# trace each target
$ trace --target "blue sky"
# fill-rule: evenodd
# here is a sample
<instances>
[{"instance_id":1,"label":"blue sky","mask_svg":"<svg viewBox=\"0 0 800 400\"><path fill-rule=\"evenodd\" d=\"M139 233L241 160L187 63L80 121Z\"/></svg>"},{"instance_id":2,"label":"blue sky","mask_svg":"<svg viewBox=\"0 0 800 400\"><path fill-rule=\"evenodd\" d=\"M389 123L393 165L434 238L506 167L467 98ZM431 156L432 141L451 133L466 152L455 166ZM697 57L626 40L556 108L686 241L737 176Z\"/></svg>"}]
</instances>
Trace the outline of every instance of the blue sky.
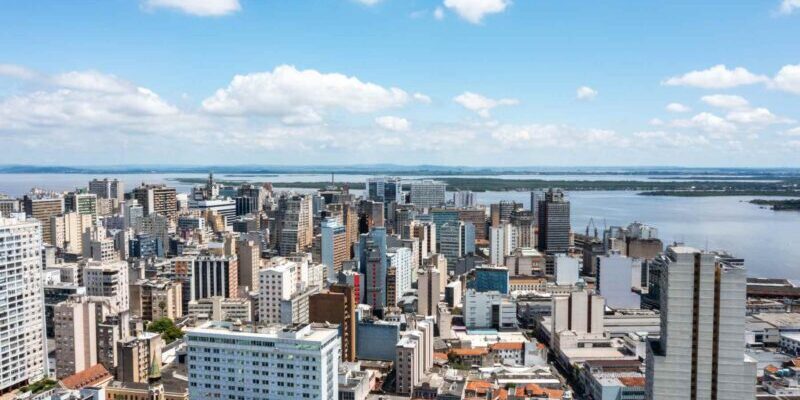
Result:
<instances>
[{"instance_id":1,"label":"blue sky","mask_svg":"<svg viewBox=\"0 0 800 400\"><path fill-rule=\"evenodd\" d=\"M728 1L691 1L399 0L256 1L252 0L116 0L11 2L0 16L0 136L10 149L0 163L82 164L344 164L380 162L467 165L619 165L750 166L800 166L800 0Z\"/></svg>"}]
</instances>

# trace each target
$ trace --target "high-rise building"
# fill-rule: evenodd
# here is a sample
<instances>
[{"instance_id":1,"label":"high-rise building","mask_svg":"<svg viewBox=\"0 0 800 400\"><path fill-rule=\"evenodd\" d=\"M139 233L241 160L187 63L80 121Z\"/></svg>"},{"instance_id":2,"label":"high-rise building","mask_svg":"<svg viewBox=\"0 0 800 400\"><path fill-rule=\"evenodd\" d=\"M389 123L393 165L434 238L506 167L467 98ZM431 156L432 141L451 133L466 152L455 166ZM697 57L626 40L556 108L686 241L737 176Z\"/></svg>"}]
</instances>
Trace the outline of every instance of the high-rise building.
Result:
<instances>
[{"instance_id":1,"label":"high-rise building","mask_svg":"<svg viewBox=\"0 0 800 400\"><path fill-rule=\"evenodd\" d=\"M640 308L641 300L638 291L641 291L641 276L642 260L633 258L626 257L617 253L613 253L606 255L596 257L597 278L596 283L596 287L599 293L605 297L607 306L615 309L624 308ZM639 289L636 293L633 289Z\"/></svg>"},{"instance_id":2,"label":"high-rise building","mask_svg":"<svg viewBox=\"0 0 800 400\"><path fill-rule=\"evenodd\" d=\"M571 229L570 220L570 203L561 190L555 189L550 189L538 204L538 248L539 250L551 253L567 251L570 245L570 233Z\"/></svg>"},{"instance_id":3,"label":"high-rise building","mask_svg":"<svg viewBox=\"0 0 800 400\"><path fill-rule=\"evenodd\" d=\"M215 296L209 298L193 300L188 303L188 314L199 321L207 320L220 321L250 321L254 320L253 309L250 299L246 298L226 298L219 296Z\"/></svg>"},{"instance_id":4,"label":"high-rise building","mask_svg":"<svg viewBox=\"0 0 800 400\"><path fill-rule=\"evenodd\" d=\"M396 366L396 392L399 394L411 394L415 386L419 384L422 378L433 365L433 322L429 320L417 321L417 329L405 332L396 346L396 357L397 361Z\"/></svg>"},{"instance_id":5,"label":"high-rise building","mask_svg":"<svg viewBox=\"0 0 800 400\"><path fill-rule=\"evenodd\" d=\"M454 270L459 258L475 252L475 233L474 226L470 223L458 222L449 222L437 228L437 235L439 239L439 254L444 255L447 261L448 270Z\"/></svg>"},{"instance_id":6,"label":"high-rise building","mask_svg":"<svg viewBox=\"0 0 800 400\"><path fill-rule=\"evenodd\" d=\"M109 298L113 306L117 310L129 310L129 289L128 266L127 262L123 261L106 262L96 261L87 261L82 269L82 283L86 288L87 295L92 296L99 296Z\"/></svg>"},{"instance_id":7,"label":"high-rise building","mask_svg":"<svg viewBox=\"0 0 800 400\"><path fill-rule=\"evenodd\" d=\"M337 378L339 363L340 340L338 340L338 330L307 325L299 326L239 326L224 322L208 322L198 328L189 330L186 334L189 384L189 399L235 398L286 400L302 399L338 400L338 387Z\"/></svg>"},{"instance_id":8,"label":"high-rise building","mask_svg":"<svg viewBox=\"0 0 800 400\"><path fill-rule=\"evenodd\" d=\"M158 214L166 217L171 221L175 221L177 217L177 194L176 189L165 185L148 185L143 183L142 185L133 189L131 195L133 199L137 200L138 204L142 206L144 215Z\"/></svg>"},{"instance_id":9,"label":"high-rise building","mask_svg":"<svg viewBox=\"0 0 800 400\"><path fill-rule=\"evenodd\" d=\"M394 297L390 296L387 290L387 302L395 306L405 293L411 289L412 283L412 251L408 248L402 247L388 248L387 256L388 266L386 287L393 289Z\"/></svg>"},{"instance_id":10,"label":"high-rise building","mask_svg":"<svg viewBox=\"0 0 800 400\"><path fill-rule=\"evenodd\" d=\"M442 287L441 283L443 278L438 270L434 268L426 268L419 274L418 281L418 314L425 316L431 316L435 315L442 292Z\"/></svg>"},{"instance_id":11,"label":"high-rise building","mask_svg":"<svg viewBox=\"0 0 800 400\"><path fill-rule=\"evenodd\" d=\"M14 198L10 198L6 195L0 194L0 217L10 217L11 214L20 212L20 204L19 200Z\"/></svg>"},{"instance_id":12,"label":"high-rise building","mask_svg":"<svg viewBox=\"0 0 800 400\"><path fill-rule=\"evenodd\" d=\"M40 223L33 219L27 219L20 214L10 218L0 218L0 262L0 272L5 282L0 304L3 315L0 319L0 330L3 336L0 354L0 393L37 381L47 374L47 358L45 348L44 302L42 280L42 260L41 253L42 243Z\"/></svg>"},{"instance_id":13,"label":"high-rise building","mask_svg":"<svg viewBox=\"0 0 800 400\"><path fill-rule=\"evenodd\" d=\"M512 228L510 224L506 223L490 227L490 262L495 265L503 265L506 256L510 255L514 249L512 242Z\"/></svg>"},{"instance_id":14,"label":"high-rise building","mask_svg":"<svg viewBox=\"0 0 800 400\"><path fill-rule=\"evenodd\" d=\"M358 301L354 287L349 285L336 283L330 286L329 291L313 294L309 299L309 320L313 323L330 323L339 324L339 328L341 339L341 351L342 361L351 362L356 361L356 317L355 312Z\"/></svg>"},{"instance_id":15,"label":"high-rise building","mask_svg":"<svg viewBox=\"0 0 800 400\"><path fill-rule=\"evenodd\" d=\"M192 259L191 268L190 300L194 300L216 296L221 296L227 298L234 298L238 297L238 260L236 256L202 255Z\"/></svg>"},{"instance_id":16,"label":"high-rise building","mask_svg":"<svg viewBox=\"0 0 800 400\"><path fill-rule=\"evenodd\" d=\"M64 208L66 212L75 212L81 215L91 215L93 219L96 219L98 212L98 199L96 194L90 193L71 192L64 196Z\"/></svg>"},{"instance_id":17,"label":"high-rise building","mask_svg":"<svg viewBox=\"0 0 800 400\"><path fill-rule=\"evenodd\" d=\"M490 222L492 227L496 227L503 223L507 223L511 222L511 214L522 208L522 204L512 201L503 200L498 203L490 204Z\"/></svg>"},{"instance_id":18,"label":"high-rise building","mask_svg":"<svg viewBox=\"0 0 800 400\"><path fill-rule=\"evenodd\" d=\"M386 231L384 227L377 227L372 229L369 233L361 234L357 254L362 275L364 278L364 302L372 307L376 310L382 310L386 306L387 298L386 288L388 263L387 254Z\"/></svg>"},{"instance_id":19,"label":"high-rise building","mask_svg":"<svg viewBox=\"0 0 800 400\"><path fill-rule=\"evenodd\" d=\"M241 239L236 241L236 251L238 263L238 287L241 292L258 291L259 285L259 272L261 268L261 251L260 244L252 240L243 240Z\"/></svg>"},{"instance_id":20,"label":"high-rise building","mask_svg":"<svg viewBox=\"0 0 800 400\"><path fill-rule=\"evenodd\" d=\"M279 258L271 260L271 264L259 271L259 293L258 304L259 322L267 324L281 323L281 314L292 313L292 308L282 311L282 307L292 306L293 295L306 289L303 285L308 285L309 279L308 275L309 267L306 261L295 261ZM301 300L295 298L297 304ZM282 304L289 302L286 306Z\"/></svg>"},{"instance_id":21,"label":"high-rise building","mask_svg":"<svg viewBox=\"0 0 800 400\"><path fill-rule=\"evenodd\" d=\"M460 220L466 223L472 223L475 228L475 240L480 241L487 240L487 224L486 209L482 206L478 207L472 207L459 209L459 220Z\"/></svg>"},{"instance_id":22,"label":"high-rise building","mask_svg":"<svg viewBox=\"0 0 800 400\"><path fill-rule=\"evenodd\" d=\"M321 240L320 259L321 263L325 265L327 271L326 278L329 282L335 281L337 275L342 269L342 263L350 258L346 235L346 228L340 224L330 219L324 219L321 224Z\"/></svg>"},{"instance_id":23,"label":"high-rise building","mask_svg":"<svg viewBox=\"0 0 800 400\"><path fill-rule=\"evenodd\" d=\"M83 295L69 299L56 305L54 309L54 317L56 377L63 378L85 370L97 363L96 310L96 304Z\"/></svg>"},{"instance_id":24,"label":"high-rise building","mask_svg":"<svg viewBox=\"0 0 800 400\"><path fill-rule=\"evenodd\" d=\"M133 383L147 383L152 374L160 374L160 369L162 361L162 354L163 340L159 334L151 332L142 332L138 336L117 342L117 351L119 359L116 377L119 381Z\"/></svg>"},{"instance_id":25,"label":"high-rise building","mask_svg":"<svg viewBox=\"0 0 800 400\"><path fill-rule=\"evenodd\" d=\"M402 200L403 196L401 179L393 177L379 177L375 178L369 178L367 181L367 195L370 200L381 202L387 204L394 202L398 204L404 203Z\"/></svg>"},{"instance_id":26,"label":"high-rise building","mask_svg":"<svg viewBox=\"0 0 800 400\"><path fill-rule=\"evenodd\" d=\"M98 198L107 199L115 199L120 202L124 201L124 183L117 179L111 179L105 178L101 180L97 179L90 180L88 187L89 193L95 194Z\"/></svg>"},{"instance_id":27,"label":"high-rise building","mask_svg":"<svg viewBox=\"0 0 800 400\"><path fill-rule=\"evenodd\" d=\"M418 209L427 209L444 205L446 201L446 184L430 180L417 180L410 183L410 200Z\"/></svg>"},{"instance_id":28,"label":"high-rise building","mask_svg":"<svg viewBox=\"0 0 800 400\"><path fill-rule=\"evenodd\" d=\"M182 296L182 286L181 282L160 278L162 279L138 280L130 284L130 312L146 321L153 321L163 318L168 318L172 320L176 320L184 316Z\"/></svg>"},{"instance_id":29,"label":"high-rise building","mask_svg":"<svg viewBox=\"0 0 800 400\"><path fill-rule=\"evenodd\" d=\"M39 221L41 228L41 240L46 244L54 245L54 241L49 222L51 217L59 215L64 212L64 199L60 197L44 197L40 198L33 196L26 195L23 199L24 211L26 215Z\"/></svg>"},{"instance_id":30,"label":"high-rise building","mask_svg":"<svg viewBox=\"0 0 800 400\"><path fill-rule=\"evenodd\" d=\"M299 195L291 195L289 196L283 196L278 199L278 205L275 214L275 226L270 232L272 236L271 243L275 243L279 255L286 256L305 250L311 246L313 237L313 226L312 203L310 197Z\"/></svg>"},{"instance_id":31,"label":"high-rise building","mask_svg":"<svg viewBox=\"0 0 800 400\"><path fill-rule=\"evenodd\" d=\"M453 202L456 207L473 207L477 204L475 195L472 191L468 190L460 190L453 193Z\"/></svg>"},{"instance_id":32,"label":"high-rise building","mask_svg":"<svg viewBox=\"0 0 800 400\"><path fill-rule=\"evenodd\" d=\"M497 291L502 294L509 294L509 272L506 267L498 266L481 266L470 271L467 280L467 288L473 289L479 292Z\"/></svg>"},{"instance_id":33,"label":"high-rise building","mask_svg":"<svg viewBox=\"0 0 800 400\"><path fill-rule=\"evenodd\" d=\"M83 254L83 242L82 235L85 230L93 226L93 219L91 215L84 214L80 214L76 212L70 212L59 215L51 216L49 222L51 235L53 241L52 245L69 253L79 254Z\"/></svg>"},{"instance_id":34,"label":"high-rise building","mask_svg":"<svg viewBox=\"0 0 800 400\"><path fill-rule=\"evenodd\" d=\"M646 358L646 395L648 399L658 400L671 399L755 399L756 363L745 360L744 351L746 284L746 270L739 262L730 262L714 254L683 246L667 247L666 253L654 259L655 268L661 270L660 295L661 327L660 338L648 342Z\"/></svg>"}]
</instances>

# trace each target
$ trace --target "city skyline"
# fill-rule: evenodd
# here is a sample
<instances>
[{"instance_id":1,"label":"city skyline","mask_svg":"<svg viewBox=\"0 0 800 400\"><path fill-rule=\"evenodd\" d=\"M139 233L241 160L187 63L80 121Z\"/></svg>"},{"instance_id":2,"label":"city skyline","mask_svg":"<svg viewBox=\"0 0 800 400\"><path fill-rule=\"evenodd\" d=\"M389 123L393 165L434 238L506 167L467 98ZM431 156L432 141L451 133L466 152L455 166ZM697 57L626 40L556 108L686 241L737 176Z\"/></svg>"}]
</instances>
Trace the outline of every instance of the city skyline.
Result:
<instances>
[{"instance_id":1,"label":"city skyline","mask_svg":"<svg viewBox=\"0 0 800 400\"><path fill-rule=\"evenodd\" d=\"M4 164L27 164L33 151L48 165L195 164L341 165L387 163L402 165L587 166L623 166L646 165L796 167L800 141L800 60L785 56L798 53L797 1L731 2L722 5L678 2L633 5L616 1L602 5L491 0L398 1L394 0L337 0L309 7L296 3L218 0L199 3L176 0L130 0L96 6L85 3L14 4L7 7L0 19L9 29L0 40L0 135L14 151L4 157Z\"/></svg>"}]
</instances>

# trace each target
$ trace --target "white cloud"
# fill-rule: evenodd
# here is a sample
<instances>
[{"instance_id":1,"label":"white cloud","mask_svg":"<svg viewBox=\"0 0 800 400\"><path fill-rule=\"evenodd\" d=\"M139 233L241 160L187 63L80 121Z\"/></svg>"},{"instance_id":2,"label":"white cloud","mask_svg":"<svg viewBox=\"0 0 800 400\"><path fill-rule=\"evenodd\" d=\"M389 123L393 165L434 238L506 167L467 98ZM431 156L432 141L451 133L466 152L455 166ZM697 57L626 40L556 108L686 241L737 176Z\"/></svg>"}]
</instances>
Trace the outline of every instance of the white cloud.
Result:
<instances>
[{"instance_id":1,"label":"white cloud","mask_svg":"<svg viewBox=\"0 0 800 400\"><path fill-rule=\"evenodd\" d=\"M683 113L690 112L691 108L687 106L680 103L678 103L672 102L674 103L669 103L665 108L667 111L675 113Z\"/></svg>"},{"instance_id":2,"label":"white cloud","mask_svg":"<svg viewBox=\"0 0 800 400\"><path fill-rule=\"evenodd\" d=\"M404 118L393 116L381 116L376 118L375 119L375 123L384 129L397 132L407 131L410 127L410 124L408 120Z\"/></svg>"},{"instance_id":3,"label":"white cloud","mask_svg":"<svg viewBox=\"0 0 800 400\"><path fill-rule=\"evenodd\" d=\"M669 86L688 86L709 89L717 89L730 88L745 85L767 82L768 78L761 75L756 75L744 68L740 67L729 69L724 65L720 64L705 70L696 71L692 71L683 75L669 78L662 83Z\"/></svg>"},{"instance_id":4,"label":"white cloud","mask_svg":"<svg viewBox=\"0 0 800 400\"><path fill-rule=\"evenodd\" d=\"M711 95L703 96L700 100L707 104L715 107L731 109L743 108L749 106L749 102L744 98L740 96L734 95L714 94L716 95Z\"/></svg>"},{"instance_id":5,"label":"white cloud","mask_svg":"<svg viewBox=\"0 0 800 400\"><path fill-rule=\"evenodd\" d=\"M442 20L444 17L444 11L442 7L438 6L435 9L433 14L435 19L438 20Z\"/></svg>"},{"instance_id":6,"label":"white cloud","mask_svg":"<svg viewBox=\"0 0 800 400\"><path fill-rule=\"evenodd\" d=\"M629 141L611 130L595 129L583 129L561 124L533 124L521 125L505 124L498 127L491 132L491 137L502 145L510 147L550 148L570 148L587 143L618 147L625 147L629 145Z\"/></svg>"},{"instance_id":7,"label":"white cloud","mask_svg":"<svg viewBox=\"0 0 800 400\"><path fill-rule=\"evenodd\" d=\"M176 10L187 14L204 17L211 16L222 16L231 14L241 10L241 6L238 0L144 0L143 6L147 9L166 8Z\"/></svg>"},{"instance_id":8,"label":"white cloud","mask_svg":"<svg viewBox=\"0 0 800 400\"><path fill-rule=\"evenodd\" d=\"M791 123L791 120L779 117L774 114L767 109L759 107L759 108L738 109L730 112L726 115L726 119L740 124L757 125L767 125L781 123Z\"/></svg>"},{"instance_id":9,"label":"white cloud","mask_svg":"<svg viewBox=\"0 0 800 400\"><path fill-rule=\"evenodd\" d=\"M493 99L468 91L454 98L454 101L467 109L475 112L482 117L489 118L491 110L499 106L510 106L519 104L518 100L509 98L497 99Z\"/></svg>"},{"instance_id":10,"label":"white cloud","mask_svg":"<svg viewBox=\"0 0 800 400\"><path fill-rule=\"evenodd\" d=\"M787 15L793 13L796 9L800 9L800 0L782 0L779 10L780 13Z\"/></svg>"},{"instance_id":11,"label":"white cloud","mask_svg":"<svg viewBox=\"0 0 800 400\"><path fill-rule=\"evenodd\" d=\"M780 133L783 136L800 136L800 126L796 127Z\"/></svg>"},{"instance_id":12,"label":"white cloud","mask_svg":"<svg viewBox=\"0 0 800 400\"><path fill-rule=\"evenodd\" d=\"M202 102L203 109L209 113L229 115L258 115L296 118L298 116L314 114L323 115L328 111L341 109L353 113L369 113L385 109L403 106L410 101L411 96L403 90L394 87L386 88L376 84L362 81L357 78L335 73L322 73L312 69L299 70L292 66L280 65L272 71L235 76L227 87L219 90Z\"/></svg>"},{"instance_id":13,"label":"white cloud","mask_svg":"<svg viewBox=\"0 0 800 400\"><path fill-rule=\"evenodd\" d=\"M710 142L704 135L688 135L681 133L658 131L644 131L642 132L636 132L632 135L637 139L636 144L642 147L658 147L662 146L675 147L687 147L708 145Z\"/></svg>"},{"instance_id":14,"label":"white cloud","mask_svg":"<svg viewBox=\"0 0 800 400\"><path fill-rule=\"evenodd\" d=\"M452 10L463 19L474 24L480 24L485 16L490 14L501 13L511 4L511 0L444 0L444 6Z\"/></svg>"},{"instance_id":15,"label":"white cloud","mask_svg":"<svg viewBox=\"0 0 800 400\"><path fill-rule=\"evenodd\" d=\"M353 0L364 5L369 6L373 6L377 4L383 0Z\"/></svg>"},{"instance_id":16,"label":"white cloud","mask_svg":"<svg viewBox=\"0 0 800 400\"><path fill-rule=\"evenodd\" d=\"M8 64L0 64L0 76L5 76L17 79L28 80L36 78L38 75L35 71L18 65Z\"/></svg>"},{"instance_id":17,"label":"white cloud","mask_svg":"<svg viewBox=\"0 0 800 400\"><path fill-rule=\"evenodd\" d=\"M714 138L724 137L731 133L735 132L737 129L734 124L720 117L708 112L702 112L689 119L678 120L672 121L671 125L680 128L697 129L708 133Z\"/></svg>"},{"instance_id":18,"label":"white cloud","mask_svg":"<svg viewBox=\"0 0 800 400\"><path fill-rule=\"evenodd\" d=\"M770 87L795 94L800 94L800 64L788 65L782 67L781 69L771 82Z\"/></svg>"},{"instance_id":19,"label":"white cloud","mask_svg":"<svg viewBox=\"0 0 800 400\"><path fill-rule=\"evenodd\" d=\"M417 101L424 104L430 104L433 100L428 96L422 93L417 92L413 94L413 98Z\"/></svg>"},{"instance_id":20,"label":"white cloud","mask_svg":"<svg viewBox=\"0 0 800 400\"><path fill-rule=\"evenodd\" d=\"M576 98L580 100L591 100L595 98L597 96L598 92L595 90L587 86L580 86L576 91Z\"/></svg>"},{"instance_id":21,"label":"white cloud","mask_svg":"<svg viewBox=\"0 0 800 400\"><path fill-rule=\"evenodd\" d=\"M659 126L664 125L664 121L658 118L652 118L649 122L650 125L655 126Z\"/></svg>"}]
</instances>

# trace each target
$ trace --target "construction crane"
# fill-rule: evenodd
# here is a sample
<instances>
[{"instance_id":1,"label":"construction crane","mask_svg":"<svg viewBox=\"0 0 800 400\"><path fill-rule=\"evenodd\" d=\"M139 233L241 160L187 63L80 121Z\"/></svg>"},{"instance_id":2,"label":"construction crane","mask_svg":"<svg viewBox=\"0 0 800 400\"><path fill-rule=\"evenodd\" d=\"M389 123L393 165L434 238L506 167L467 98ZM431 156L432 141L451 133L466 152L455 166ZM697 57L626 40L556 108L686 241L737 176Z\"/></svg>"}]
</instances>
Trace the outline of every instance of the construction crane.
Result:
<instances>
[{"instance_id":1,"label":"construction crane","mask_svg":"<svg viewBox=\"0 0 800 400\"><path fill-rule=\"evenodd\" d=\"M593 219L593 217L590 217L590 220L586 227L585 231L585 235L589 237L590 227L592 227L594 231L594 238L598 238L598 229Z\"/></svg>"}]
</instances>

